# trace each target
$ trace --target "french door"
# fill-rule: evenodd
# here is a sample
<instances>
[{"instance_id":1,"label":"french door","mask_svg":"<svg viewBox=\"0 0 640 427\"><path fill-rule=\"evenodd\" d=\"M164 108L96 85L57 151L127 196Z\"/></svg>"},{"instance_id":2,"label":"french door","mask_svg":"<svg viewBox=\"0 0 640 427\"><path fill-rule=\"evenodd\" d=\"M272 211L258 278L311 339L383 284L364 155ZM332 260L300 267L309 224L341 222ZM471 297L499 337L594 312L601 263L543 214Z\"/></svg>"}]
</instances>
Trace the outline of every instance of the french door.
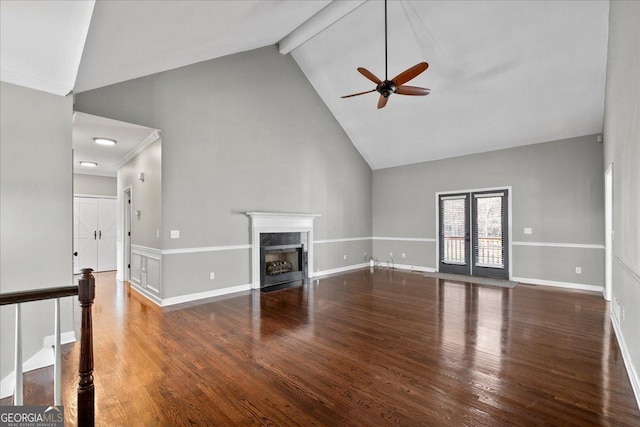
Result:
<instances>
[{"instance_id":1,"label":"french door","mask_svg":"<svg viewBox=\"0 0 640 427\"><path fill-rule=\"evenodd\" d=\"M453 194L442 194L438 196L439 226L439 272L489 277L509 278L508 241L508 189L495 190L471 192L464 192Z\"/></svg>"},{"instance_id":2,"label":"french door","mask_svg":"<svg viewBox=\"0 0 640 427\"><path fill-rule=\"evenodd\" d=\"M116 269L116 199L74 197L74 206L73 210L74 220L74 251L77 255L74 261L74 274L79 274L81 268L91 268L95 271L107 271Z\"/></svg>"}]
</instances>

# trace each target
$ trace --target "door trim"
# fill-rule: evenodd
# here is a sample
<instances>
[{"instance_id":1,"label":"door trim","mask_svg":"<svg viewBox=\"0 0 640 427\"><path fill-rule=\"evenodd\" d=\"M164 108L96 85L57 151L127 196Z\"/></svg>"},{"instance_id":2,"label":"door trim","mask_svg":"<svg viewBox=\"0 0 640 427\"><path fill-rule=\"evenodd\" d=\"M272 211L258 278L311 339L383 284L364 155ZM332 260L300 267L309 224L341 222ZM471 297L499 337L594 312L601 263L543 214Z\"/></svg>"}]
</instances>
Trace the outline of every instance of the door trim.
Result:
<instances>
[{"instance_id":1,"label":"door trim","mask_svg":"<svg viewBox=\"0 0 640 427\"><path fill-rule=\"evenodd\" d=\"M123 281L127 281L130 282L131 278L131 272L129 267L131 262L131 236L128 236L128 232L131 231L132 215L132 204L127 202L127 200L133 200L133 195L132 186L128 186L122 189L122 235L122 257L123 261L122 268L122 275Z\"/></svg>"},{"instance_id":2,"label":"door trim","mask_svg":"<svg viewBox=\"0 0 640 427\"><path fill-rule=\"evenodd\" d=\"M603 295L605 300L610 301L612 300L613 266L612 264L613 254L613 241L614 237L613 216L613 198L614 184L613 186L614 163L610 163L605 172L604 183L605 205L605 283Z\"/></svg>"},{"instance_id":3,"label":"door trim","mask_svg":"<svg viewBox=\"0 0 640 427\"><path fill-rule=\"evenodd\" d=\"M503 186L455 190L440 191L435 193L434 201L436 233L436 250L435 265L436 271L439 271L440 250L439 205L439 198L441 195L465 193L496 191L508 191L507 199L508 213L508 219L507 223L508 231L507 248L509 261L509 268L508 277L510 281L513 276L514 265L512 253L512 234L512 207L513 191L512 186L508 185Z\"/></svg>"},{"instance_id":4,"label":"door trim","mask_svg":"<svg viewBox=\"0 0 640 427\"><path fill-rule=\"evenodd\" d=\"M477 213L479 199L487 197L493 197L497 196L502 198L502 212L507 211L507 215L509 214L508 210L509 192L508 188L498 192L491 191L485 192L476 192L472 193L471 208L471 222L472 228L471 232L473 245L472 249L474 254L479 241L477 224L478 220ZM503 265L505 266L497 276L489 275L496 271L493 267L478 265L477 259L473 256L472 273L473 276L486 277L497 277L509 279L509 274L511 270L511 265L510 252L505 250L503 261ZM503 244L508 243L510 236L510 229L503 230ZM504 233L508 233L505 240Z\"/></svg>"},{"instance_id":5,"label":"door trim","mask_svg":"<svg viewBox=\"0 0 640 427\"><path fill-rule=\"evenodd\" d=\"M437 208L438 224L443 223L443 206L440 205L440 202L453 201L464 201L465 207L465 216L464 220L465 226L465 237L462 243L464 250L464 262L456 262L450 261L446 263L446 273L466 275L472 273L472 262L471 249L473 246L473 240L471 231L469 226L471 219L471 197L469 193L454 193L449 196L442 196L438 198L439 202ZM440 229L438 229L437 242L437 251L439 255L441 247L445 244L440 238ZM437 267L438 271L444 268L438 256L438 263Z\"/></svg>"}]
</instances>

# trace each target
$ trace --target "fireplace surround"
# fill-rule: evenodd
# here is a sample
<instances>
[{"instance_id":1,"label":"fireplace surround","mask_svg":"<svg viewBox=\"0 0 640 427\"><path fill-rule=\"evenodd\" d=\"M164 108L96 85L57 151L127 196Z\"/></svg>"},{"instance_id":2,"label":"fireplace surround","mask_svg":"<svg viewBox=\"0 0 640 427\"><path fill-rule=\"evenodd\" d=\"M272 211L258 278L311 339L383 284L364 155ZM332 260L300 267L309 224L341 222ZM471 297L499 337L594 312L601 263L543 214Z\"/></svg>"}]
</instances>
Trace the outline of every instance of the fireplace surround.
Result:
<instances>
[{"instance_id":1,"label":"fireplace surround","mask_svg":"<svg viewBox=\"0 0 640 427\"><path fill-rule=\"evenodd\" d=\"M272 248L271 254L276 256L273 262L287 262L293 265L298 260L298 269L302 269L301 279L312 277L313 268L313 219L321 215L313 214L258 212L246 212L251 219L252 260L251 267L253 289L260 289L266 275L261 263L262 235L281 233L299 236L299 242L270 245L271 246L293 246L276 249ZM277 265L273 264L273 269L287 270L289 266L282 264ZM277 251L283 251L279 254L298 252L298 255L277 255ZM280 280L286 277L281 276Z\"/></svg>"},{"instance_id":2,"label":"fireplace surround","mask_svg":"<svg viewBox=\"0 0 640 427\"><path fill-rule=\"evenodd\" d=\"M260 233L260 285L261 289L269 286L299 281L304 280L307 276L306 272L307 268L306 248L302 241L302 237L303 233L297 232L285 232L283 233Z\"/></svg>"}]
</instances>

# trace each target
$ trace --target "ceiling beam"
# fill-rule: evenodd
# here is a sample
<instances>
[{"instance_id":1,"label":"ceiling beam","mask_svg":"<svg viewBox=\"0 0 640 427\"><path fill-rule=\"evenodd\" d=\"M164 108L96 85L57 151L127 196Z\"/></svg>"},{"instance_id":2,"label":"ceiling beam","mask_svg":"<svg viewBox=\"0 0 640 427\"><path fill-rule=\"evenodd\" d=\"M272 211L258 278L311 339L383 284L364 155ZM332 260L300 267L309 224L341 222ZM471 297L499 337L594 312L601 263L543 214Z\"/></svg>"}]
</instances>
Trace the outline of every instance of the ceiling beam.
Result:
<instances>
[{"instance_id":1,"label":"ceiling beam","mask_svg":"<svg viewBox=\"0 0 640 427\"><path fill-rule=\"evenodd\" d=\"M279 50L281 54L285 55L305 43L348 14L366 2L368 0L352 0L350 1L333 1L301 25L278 42Z\"/></svg>"}]
</instances>

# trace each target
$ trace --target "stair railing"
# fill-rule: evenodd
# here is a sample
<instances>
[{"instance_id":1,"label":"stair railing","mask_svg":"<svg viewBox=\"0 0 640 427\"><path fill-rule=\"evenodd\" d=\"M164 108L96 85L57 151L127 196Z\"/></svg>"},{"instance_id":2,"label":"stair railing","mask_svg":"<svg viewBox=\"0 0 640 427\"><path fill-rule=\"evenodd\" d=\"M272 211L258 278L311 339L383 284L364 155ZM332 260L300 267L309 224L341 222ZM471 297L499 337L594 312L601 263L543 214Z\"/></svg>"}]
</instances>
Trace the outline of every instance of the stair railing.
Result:
<instances>
[{"instance_id":1,"label":"stair railing","mask_svg":"<svg viewBox=\"0 0 640 427\"><path fill-rule=\"evenodd\" d=\"M90 268L81 269L82 275L78 281L78 286L70 286L0 294L0 305L15 305L15 371L14 406L23 406L23 372L22 347L21 304L36 301L54 299L54 330L55 343L54 348L54 406L62 405L61 359L60 298L77 295L81 309L81 332L79 366L79 380L77 394L78 415L77 423L79 427L94 426L95 418L95 400L93 378L93 341L92 314L91 309L95 296L95 279Z\"/></svg>"}]
</instances>

